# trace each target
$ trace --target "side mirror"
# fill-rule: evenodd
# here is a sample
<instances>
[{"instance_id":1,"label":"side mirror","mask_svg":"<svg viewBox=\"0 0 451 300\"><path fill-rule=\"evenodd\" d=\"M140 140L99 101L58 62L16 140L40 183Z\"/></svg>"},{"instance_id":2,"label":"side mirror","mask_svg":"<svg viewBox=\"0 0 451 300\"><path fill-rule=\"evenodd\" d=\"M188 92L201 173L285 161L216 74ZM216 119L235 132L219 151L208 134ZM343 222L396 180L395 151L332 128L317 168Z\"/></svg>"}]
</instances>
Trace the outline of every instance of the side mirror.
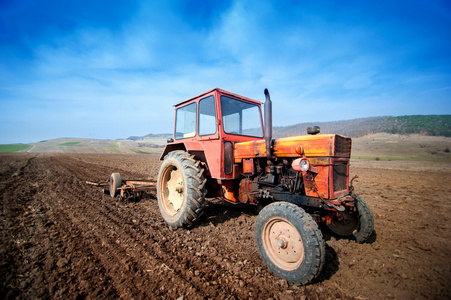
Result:
<instances>
[{"instance_id":1,"label":"side mirror","mask_svg":"<svg viewBox=\"0 0 451 300\"><path fill-rule=\"evenodd\" d=\"M167 141L167 143L171 143L175 141L174 140L173 138L168 138Z\"/></svg>"}]
</instances>

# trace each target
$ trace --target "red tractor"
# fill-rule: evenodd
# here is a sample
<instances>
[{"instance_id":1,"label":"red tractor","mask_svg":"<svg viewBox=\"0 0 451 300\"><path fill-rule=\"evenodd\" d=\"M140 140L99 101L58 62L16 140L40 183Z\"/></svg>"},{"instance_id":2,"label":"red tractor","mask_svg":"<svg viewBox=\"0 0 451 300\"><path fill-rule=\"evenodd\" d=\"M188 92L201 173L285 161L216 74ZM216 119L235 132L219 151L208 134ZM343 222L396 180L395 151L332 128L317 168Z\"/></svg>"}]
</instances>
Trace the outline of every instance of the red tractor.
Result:
<instances>
[{"instance_id":1,"label":"red tractor","mask_svg":"<svg viewBox=\"0 0 451 300\"><path fill-rule=\"evenodd\" d=\"M255 239L261 257L269 269L277 276L295 284L308 284L319 274L325 261L325 242L318 224L325 224L334 234L364 243L374 231L374 220L371 210L364 200L354 193L349 178L349 164L351 152L351 139L336 134L319 134L319 127L308 128L308 135L276 139L272 139L272 106L268 90L265 88L264 121L260 102L216 88L181 103L175 105L175 126L174 135L168 142L161 156L162 161L157 178L157 195L159 208L166 223L175 228L192 226L201 218L207 197L218 197L235 204L241 203L263 207L259 213L255 225Z\"/></svg>"}]
</instances>

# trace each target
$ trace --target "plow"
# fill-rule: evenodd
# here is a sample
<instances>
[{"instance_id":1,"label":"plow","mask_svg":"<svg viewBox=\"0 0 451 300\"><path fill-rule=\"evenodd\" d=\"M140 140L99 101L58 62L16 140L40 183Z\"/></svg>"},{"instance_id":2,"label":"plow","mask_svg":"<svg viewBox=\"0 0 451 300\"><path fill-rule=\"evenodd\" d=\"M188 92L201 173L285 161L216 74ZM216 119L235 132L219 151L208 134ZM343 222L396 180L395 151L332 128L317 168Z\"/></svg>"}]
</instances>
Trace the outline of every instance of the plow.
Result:
<instances>
[{"instance_id":1,"label":"plow","mask_svg":"<svg viewBox=\"0 0 451 300\"><path fill-rule=\"evenodd\" d=\"M156 179L152 178L148 179L121 179L120 173L112 173L109 179L103 182L86 181L86 185L87 184L103 188L103 192L120 201L130 200L131 201L139 201L144 193L156 192Z\"/></svg>"}]
</instances>

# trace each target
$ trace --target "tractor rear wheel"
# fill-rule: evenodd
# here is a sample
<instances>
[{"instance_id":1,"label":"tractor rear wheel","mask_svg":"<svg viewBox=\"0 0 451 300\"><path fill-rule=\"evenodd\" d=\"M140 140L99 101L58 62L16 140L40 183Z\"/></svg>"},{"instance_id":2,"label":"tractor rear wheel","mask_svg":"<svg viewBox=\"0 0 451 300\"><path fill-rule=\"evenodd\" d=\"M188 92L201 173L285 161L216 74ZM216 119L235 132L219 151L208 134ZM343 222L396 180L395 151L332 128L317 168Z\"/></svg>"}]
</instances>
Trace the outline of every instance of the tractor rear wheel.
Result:
<instances>
[{"instance_id":1,"label":"tractor rear wheel","mask_svg":"<svg viewBox=\"0 0 451 300\"><path fill-rule=\"evenodd\" d=\"M184 227L190 227L196 223L203 212L205 204L205 198L206 190L205 186L206 180L203 175L204 169L200 166L200 162L191 155L185 151L177 150L166 155L160 167L157 180L157 191L158 205L163 218L167 224L175 228Z\"/></svg>"},{"instance_id":2,"label":"tractor rear wheel","mask_svg":"<svg viewBox=\"0 0 451 300\"><path fill-rule=\"evenodd\" d=\"M335 234L342 237L356 240L359 243L363 243L367 241L372 234L374 230L374 218L371 210L367 203L358 195L354 195L355 205L357 211L348 211L348 210L333 216L331 223L326 226Z\"/></svg>"},{"instance_id":3,"label":"tractor rear wheel","mask_svg":"<svg viewBox=\"0 0 451 300\"><path fill-rule=\"evenodd\" d=\"M109 180L109 191L112 198L116 198L116 197L118 194L118 189L122 186L121 177L119 173L112 173Z\"/></svg>"},{"instance_id":4,"label":"tractor rear wheel","mask_svg":"<svg viewBox=\"0 0 451 300\"><path fill-rule=\"evenodd\" d=\"M322 234L313 218L301 208L291 203L283 202L277 202L269 205L262 209L256 220L255 227L255 240L261 257L271 272L277 276L293 284L300 284L304 285L309 283L318 276L324 264L325 258L325 243L323 239Z\"/></svg>"}]
</instances>

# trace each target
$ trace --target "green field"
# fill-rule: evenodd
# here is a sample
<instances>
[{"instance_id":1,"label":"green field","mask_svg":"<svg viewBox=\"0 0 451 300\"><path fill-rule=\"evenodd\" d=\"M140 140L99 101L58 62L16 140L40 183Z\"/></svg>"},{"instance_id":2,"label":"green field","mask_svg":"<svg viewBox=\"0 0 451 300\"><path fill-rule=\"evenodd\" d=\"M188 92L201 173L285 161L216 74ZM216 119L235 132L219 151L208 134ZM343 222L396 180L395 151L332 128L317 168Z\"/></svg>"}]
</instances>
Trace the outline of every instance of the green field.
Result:
<instances>
[{"instance_id":1,"label":"green field","mask_svg":"<svg viewBox=\"0 0 451 300\"><path fill-rule=\"evenodd\" d=\"M78 144L81 142L68 142L59 144L57 145L61 146L73 146Z\"/></svg>"},{"instance_id":2,"label":"green field","mask_svg":"<svg viewBox=\"0 0 451 300\"><path fill-rule=\"evenodd\" d=\"M450 151L451 145L451 138L447 137L428 136L418 135L406 135L380 133L353 139L351 155L353 159L371 161L415 161L438 162L451 163L451 155Z\"/></svg>"},{"instance_id":3,"label":"green field","mask_svg":"<svg viewBox=\"0 0 451 300\"><path fill-rule=\"evenodd\" d=\"M31 145L17 144L9 144L7 145L0 145L0 152L17 152L28 148Z\"/></svg>"}]
</instances>

